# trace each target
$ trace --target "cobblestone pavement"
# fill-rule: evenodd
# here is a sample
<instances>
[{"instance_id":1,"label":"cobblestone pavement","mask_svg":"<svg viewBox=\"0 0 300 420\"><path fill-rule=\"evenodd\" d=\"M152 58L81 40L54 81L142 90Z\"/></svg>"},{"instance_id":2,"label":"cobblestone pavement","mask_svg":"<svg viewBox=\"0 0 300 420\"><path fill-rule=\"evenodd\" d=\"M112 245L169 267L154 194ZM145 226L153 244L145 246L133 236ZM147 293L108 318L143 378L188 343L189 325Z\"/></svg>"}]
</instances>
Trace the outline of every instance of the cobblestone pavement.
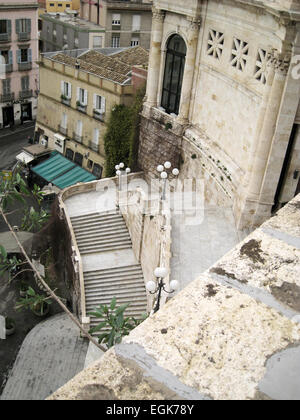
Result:
<instances>
[{"instance_id":1,"label":"cobblestone pavement","mask_svg":"<svg viewBox=\"0 0 300 420\"><path fill-rule=\"evenodd\" d=\"M43 400L73 377L84 368L85 359L88 347L88 342L80 337L78 329L65 314L58 314L37 325L26 337L23 343L0 399L3 400Z\"/></svg>"}]
</instances>

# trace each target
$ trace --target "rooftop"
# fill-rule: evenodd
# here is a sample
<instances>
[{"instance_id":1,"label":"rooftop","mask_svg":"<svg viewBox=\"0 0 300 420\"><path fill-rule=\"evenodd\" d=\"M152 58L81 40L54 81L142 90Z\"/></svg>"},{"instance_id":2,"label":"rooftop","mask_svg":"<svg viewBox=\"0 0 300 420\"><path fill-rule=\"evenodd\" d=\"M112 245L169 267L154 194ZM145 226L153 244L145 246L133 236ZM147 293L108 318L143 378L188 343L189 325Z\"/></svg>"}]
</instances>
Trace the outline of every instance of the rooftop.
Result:
<instances>
[{"instance_id":1,"label":"rooftop","mask_svg":"<svg viewBox=\"0 0 300 420\"><path fill-rule=\"evenodd\" d=\"M97 32L101 32L106 31L104 27L80 18L76 16L75 17L76 11L71 11L67 13L45 13L40 16L43 19L53 21L57 23L60 23L72 26L75 26L77 31L86 31L90 32L93 31Z\"/></svg>"},{"instance_id":2,"label":"rooftop","mask_svg":"<svg viewBox=\"0 0 300 420\"><path fill-rule=\"evenodd\" d=\"M43 54L46 58L74 67L79 64L81 71L85 71L120 84L129 84L131 81L131 71L133 65L142 65L147 66L149 55L147 51L141 47L137 46L123 49L112 49L108 48L91 50L87 49L83 50L74 50Z\"/></svg>"}]
</instances>

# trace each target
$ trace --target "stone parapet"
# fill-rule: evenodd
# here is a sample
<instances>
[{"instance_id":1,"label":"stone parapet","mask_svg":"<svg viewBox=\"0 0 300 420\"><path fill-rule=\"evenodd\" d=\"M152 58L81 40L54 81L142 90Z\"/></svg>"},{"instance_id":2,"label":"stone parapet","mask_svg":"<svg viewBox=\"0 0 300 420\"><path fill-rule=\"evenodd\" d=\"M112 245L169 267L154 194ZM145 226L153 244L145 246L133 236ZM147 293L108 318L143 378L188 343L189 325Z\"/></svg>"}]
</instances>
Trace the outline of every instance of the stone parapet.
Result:
<instances>
[{"instance_id":1,"label":"stone parapet","mask_svg":"<svg viewBox=\"0 0 300 420\"><path fill-rule=\"evenodd\" d=\"M103 399L156 400L163 399L206 400L236 400L275 399L300 400L300 272L300 194L267 222L174 297L159 311L145 321L118 345L111 349L98 361L53 394L50 399Z\"/></svg>"}]
</instances>

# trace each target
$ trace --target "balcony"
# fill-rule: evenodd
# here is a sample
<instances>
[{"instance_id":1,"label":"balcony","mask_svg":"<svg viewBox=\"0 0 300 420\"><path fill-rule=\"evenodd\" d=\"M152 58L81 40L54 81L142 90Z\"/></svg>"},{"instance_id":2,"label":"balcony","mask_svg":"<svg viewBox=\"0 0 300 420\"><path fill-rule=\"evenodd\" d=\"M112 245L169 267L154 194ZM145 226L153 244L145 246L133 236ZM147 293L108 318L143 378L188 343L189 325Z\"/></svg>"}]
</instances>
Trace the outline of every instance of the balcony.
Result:
<instances>
[{"instance_id":1,"label":"balcony","mask_svg":"<svg viewBox=\"0 0 300 420\"><path fill-rule=\"evenodd\" d=\"M58 131L65 136L69 135L68 134L68 130L67 128L60 125L58 125Z\"/></svg>"},{"instance_id":2,"label":"balcony","mask_svg":"<svg viewBox=\"0 0 300 420\"><path fill-rule=\"evenodd\" d=\"M83 136L81 135L76 134L78 133L73 132L73 138L76 142L81 143L82 143L83 139Z\"/></svg>"},{"instance_id":3,"label":"balcony","mask_svg":"<svg viewBox=\"0 0 300 420\"><path fill-rule=\"evenodd\" d=\"M6 64L5 67L5 73L9 73L13 72L13 64Z\"/></svg>"},{"instance_id":4,"label":"balcony","mask_svg":"<svg viewBox=\"0 0 300 420\"><path fill-rule=\"evenodd\" d=\"M32 89L30 90L23 90L19 92L19 99L24 99L31 98L33 96L33 92Z\"/></svg>"},{"instance_id":5,"label":"balcony","mask_svg":"<svg viewBox=\"0 0 300 420\"><path fill-rule=\"evenodd\" d=\"M76 106L76 107L78 111L86 114L87 110L87 105L85 105L77 101Z\"/></svg>"},{"instance_id":6,"label":"balcony","mask_svg":"<svg viewBox=\"0 0 300 420\"><path fill-rule=\"evenodd\" d=\"M11 42L11 34L9 33L1 33L0 36L0 43L4 43Z\"/></svg>"},{"instance_id":7,"label":"balcony","mask_svg":"<svg viewBox=\"0 0 300 420\"><path fill-rule=\"evenodd\" d=\"M21 71L31 70L32 68L32 62L25 62L23 63L18 63L18 70Z\"/></svg>"},{"instance_id":8,"label":"balcony","mask_svg":"<svg viewBox=\"0 0 300 420\"><path fill-rule=\"evenodd\" d=\"M29 32L20 32L22 33L18 33L18 41L22 42L25 41L29 41L31 38L31 33Z\"/></svg>"},{"instance_id":9,"label":"balcony","mask_svg":"<svg viewBox=\"0 0 300 420\"><path fill-rule=\"evenodd\" d=\"M61 103L65 105L70 107L71 105L71 98L67 98L66 96L62 95L61 98Z\"/></svg>"},{"instance_id":10,"label":"balcony","mask_svg":"<svg viewBox=\"0 0 300 420\"><path fill-rule=\"evenodd\" d=\"M89 143L89 148L94 151L97 152L99 151L99 143L98 143L91 141Z\"/></svg>"},{"instance_id":11,"label":"balcony","mask_svg":"<svg viewBox=\"0 0 300 420\"><path fill-rule=\"evenodd\" d=\"M97 120L102 121L100 122L104 122L105 117L105 113L101 113L101 112L95 109L93 111L93 117Z\"/></svg>"},{"instance_id":12,"label":"balcony","mask_svg":"<svg viewBox=\"0 0 300 420\"><path fill-rule=\"evenodd\" d=\"M5 102L9 102L14 101L15 97L15 94L13 93L7 93L9 94L4 94L0 96L1 102L1 103Z\"/></svg>"}]
</instances>

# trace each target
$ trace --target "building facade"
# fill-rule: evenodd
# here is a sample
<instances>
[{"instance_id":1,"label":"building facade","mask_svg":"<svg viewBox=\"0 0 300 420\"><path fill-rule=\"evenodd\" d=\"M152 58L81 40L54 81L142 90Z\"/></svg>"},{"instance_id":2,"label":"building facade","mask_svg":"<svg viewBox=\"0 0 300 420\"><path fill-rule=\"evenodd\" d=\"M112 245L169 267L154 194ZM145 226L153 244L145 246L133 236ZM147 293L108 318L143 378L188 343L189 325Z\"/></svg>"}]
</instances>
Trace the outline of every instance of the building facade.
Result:
<instances>
[{"instance_id":1,"label":"building facade","mask_svg":"<svg viewBox=\"0 0 300 420\"><path fill-rule=\"evenodd\" d=\"M36 63L38 59L38 2L31 0L25 0L21 3L16 0L12 0L9 2L0 3L0 86L1 91L0 96L0 128L21 124L29 120L35 119L37 106L37 99L39 86L38 73L38 67Z\"/></svg>"},{"instance_id":2,"label":"building facade","mask_svg":"<svg viewBox=\"0 0 300 420\"><path fill-rule=\"evenodd\" d=\"M80 0L46 0L46 10L49 14L50 12L59 13L63 13L68 10L79 10L80 8Z\"/></svg>"},{"instance_id":3,"label":"building facade","mask_svg":"<svg viewBox=\"0 0 300 420\"><path fill-rule=\"evenodd\" d=\"M152 1L146 0L134 0L123 1L107 0L97 0L92 2L87 0L81 0L81 6L80 13L82 18L100 25L106 28L105 47L124 47L141 45L144 48L149 49L150 45L152 16L151 11Z\"/></svg>"},{"instance_id":4,"label":"building facade","mask_svg":"<svg viewBox=\"0 0 300 420\"><path fill-rule=\"evenodd\" d=\"M135 89L132 83L132 73L134 66L125 63L129 61L140 65L148 63L148 52L139 47L129 49L116 49L113 55L111 49L74 51L42 54L40 65L40 89L36 131L36 136L41 144L47 144L49 148L56 150L63 154L69 159L101 178L105 164L104 136L106 129L106 125L111 109L118 104L130 105L133 101Z\"/></svg>"},{"instance_id":5,"label":"building facade","mask_svg":"<svg viewBox=\"0 0 300 420\"><path fill-rule=\"evenodd\" d=\"M196 178L205 181L205 197L207 202L216 205L227 205L233 208L237 226L241 229L254 227L261 224L276 209L291 199L300 189L300 103L300 5L298 1L286 0L248 2L243 0L191 0L183 1L154 0L152 34L146 100L143 111L139 157L140 166L149 176L154 176L156 166L164 159L172 161L175 166L181 165L181 178Z\"/></svg>"},{"instance_id":6,"label":"building facade","mask_svg":"<svg viewBox=\"0 0 300 420\"><path fill-rule=\"evenodd\" d=\"M48 13L40 15L41 24L40 41L40 52L48 52L66 50L90 48L102 48L105 43L105 29L102 27L91 22L86 21L78 17L71 12L58 14L52 13Z\"/></svg>"}]
</instances>

